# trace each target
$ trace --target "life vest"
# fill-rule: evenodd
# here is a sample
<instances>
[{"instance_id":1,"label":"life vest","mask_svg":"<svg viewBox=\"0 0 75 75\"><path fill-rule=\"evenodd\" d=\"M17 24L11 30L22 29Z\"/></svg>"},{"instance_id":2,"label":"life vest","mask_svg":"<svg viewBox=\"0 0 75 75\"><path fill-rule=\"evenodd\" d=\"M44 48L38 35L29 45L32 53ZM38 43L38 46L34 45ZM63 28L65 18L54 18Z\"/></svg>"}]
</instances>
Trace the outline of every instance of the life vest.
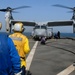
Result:
<instances>
[{"instance_id":1,"label":"life vest","mask_svg":"<svg viewBox=\"0 0 75 75\"><path fill-rule=\"evenodd\" d=\"M9 55L10 51L8 46L8 37L7 34L0 33L0 75L11 75L10 73L12 71L12 63L11 63L10 55ZM14 75L12 74L12 75Z\"/></svg>"},{"instance_id":2,"label":"life vest","mask_svg":"<svg viewBox=\"0 0 75 75\"><path fill-rule=\"evenodd\" d=\"M21 60L21 67L24 66L26 67L26 54L29 53L30 50L28 40L26 36L20 33L13 33L15 34L11 34L9 37L13 40L14 44L15 45Z\"/></svg>"}]
</instances>

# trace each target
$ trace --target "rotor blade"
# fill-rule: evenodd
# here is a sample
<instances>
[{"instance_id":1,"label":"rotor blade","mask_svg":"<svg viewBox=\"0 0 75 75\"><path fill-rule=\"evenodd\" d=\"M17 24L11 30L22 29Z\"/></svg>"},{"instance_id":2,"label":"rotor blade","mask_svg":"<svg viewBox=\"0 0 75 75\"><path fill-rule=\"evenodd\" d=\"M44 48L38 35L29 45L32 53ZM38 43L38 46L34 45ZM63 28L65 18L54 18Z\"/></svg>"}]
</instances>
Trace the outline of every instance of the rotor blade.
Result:
<instances>
[{"instance_id":1,"label":"rotor blade","mask_svg":"<svg viewBox=\"0 0 75 75\"><path fill-rule=\"evenodd\" d=\"M15 11L11 11L14 13L18 13L20 12Z\"/></svg>"},{"instance_id":2,"label":"rotor blade","mask_svg":"<svg viewBox=\"0 0 75 75\"><path fill-rule=\"evenodd\" d=\"M57 4L55 5L51 5L53 6L65 8L74 10L73 9L73 8L61 5Z\"/></svg>"},{"instance_id":3,"label":"rotor blade","mask_svg":"<svg viewBox=\"0 0 75 75\"><path fill-rule=\"evenodd\" d=\"M4 12L8 10L6 9L0 9L0 11Z\"/></svg>"},{"instance_id":4,"label":"rotor blade","mask_svg":"<svg viewBox=\"0 0 75 75\"><path fill-rule=\"evenodd\" d=\"M68 13L73 13L73 11L68 11Z\"/></svg>"},{"instance_id":5,"label":"rotor blade","mask_svg":"<svg viewBox=\"0 0 75 75\"><path fill-rule=\"evenodd\" d=\"M20 6L22 7L13 8L12 10L20 9L25 8L29 8L31 6Z\"/></svg>"}]
</instances>

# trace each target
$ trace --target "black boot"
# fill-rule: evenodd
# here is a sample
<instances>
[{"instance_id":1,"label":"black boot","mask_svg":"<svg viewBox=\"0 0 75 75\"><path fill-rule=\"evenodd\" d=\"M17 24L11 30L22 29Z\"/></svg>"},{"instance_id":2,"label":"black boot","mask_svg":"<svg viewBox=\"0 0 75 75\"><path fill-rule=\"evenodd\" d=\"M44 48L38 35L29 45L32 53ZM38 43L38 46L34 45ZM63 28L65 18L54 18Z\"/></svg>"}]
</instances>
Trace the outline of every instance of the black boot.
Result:
<instances>
[{"instance_id":1,"label":"black boot","mask_svg":"<svg viewBox=\"0 0 75 75\"><path fill-rule=\"evenodd\" d=\"M30 71L28 71L27 70L26 75L32 75Z\"/></svg>"}]
</instances>

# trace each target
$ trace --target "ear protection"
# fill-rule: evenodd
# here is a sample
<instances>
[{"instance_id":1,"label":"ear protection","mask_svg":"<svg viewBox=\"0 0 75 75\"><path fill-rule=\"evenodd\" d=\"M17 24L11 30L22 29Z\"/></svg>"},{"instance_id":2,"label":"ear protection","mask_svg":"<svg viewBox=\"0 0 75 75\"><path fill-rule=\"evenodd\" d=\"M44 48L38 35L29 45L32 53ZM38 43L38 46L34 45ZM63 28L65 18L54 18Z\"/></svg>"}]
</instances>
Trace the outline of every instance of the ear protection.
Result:
<instances>
[{"instance_id":1,"label":"ear protection","mask_svg":"<svg viewBox=\"0 0 75 75\"><path fill-rule=\"evenodd\" d=\"M24 31L24 28L22 23L15 23L12 29L13 31L17 31L21 32Z\"/></svg>"}]
</instances>

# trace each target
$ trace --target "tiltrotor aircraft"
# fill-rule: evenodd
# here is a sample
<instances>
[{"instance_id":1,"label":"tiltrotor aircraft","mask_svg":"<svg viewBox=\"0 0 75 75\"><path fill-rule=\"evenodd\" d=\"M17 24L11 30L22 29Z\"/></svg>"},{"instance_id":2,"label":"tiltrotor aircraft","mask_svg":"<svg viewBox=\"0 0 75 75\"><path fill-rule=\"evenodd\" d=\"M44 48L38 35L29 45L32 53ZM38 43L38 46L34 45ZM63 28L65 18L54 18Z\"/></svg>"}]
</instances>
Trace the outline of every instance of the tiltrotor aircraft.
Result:
<instances>
[{"instance_id":1,"label":"tiltrotor aircraft","mask_svg":"<svg viewBox=\"0 0 75 75\"><path fill-rule=\"evenodd\" d=\"M19 6L21 7L14 8L8 7L5 9L0 9L1 12L6 12L5 17L6 26L6 30L9 34L11 28L11 24L10 21L13 20L12 11L14 13L18 13L15 11L14 10L25 8L29 8L31 6Z\"/></svg>"},{"instance_id":2,"label":"tiltrotor aircraft","mask_svg":"<svg viewBox=\"0 0 75 75\"><path fill-rule=\"evenodd\" d=\"M66 8L71 9L73 13L72 19L71 20L63 21L52 21L54 22L50 21L49 21L44 24L44 22L40 24L39 24L35 22L26 21L16 20L13 19L12 12L16 12L14 10L22 8L26 8L30 6L23 6L15 8L11 8L9 7L5 9L0 9L0 11L6 12L5 16L6 26L6 31L9 32L10 32L12 27L14 24L14 23L18 22L22 22L25 26L33 26L34 27L32 33L33 38L41 38L42 36L46 36L44 37L48 38L52 37L52 32L53 34L52 29L49 33L48 31L48 27L59 26L72 26L73 24L73 31L75 34L75 7L73 8L72 8L65 6L57 4L56 5L52 5L54 6Z\"/></svg>"},{"instance_id":3,"label":"tiltrotor aircraft","mask_svg":"<svg viewBox=\"0 0 75 75\"><path fill-rule=\"evenodd\" d=\"M40 38L45 37L47 39L52 38L53 34L53 28L48 28L48 26L44 24L43 25L39 24L41 25L36 25L34 26L31 36L32 34L33 39L42 39Z\"/></svg>"}]
</instances>

